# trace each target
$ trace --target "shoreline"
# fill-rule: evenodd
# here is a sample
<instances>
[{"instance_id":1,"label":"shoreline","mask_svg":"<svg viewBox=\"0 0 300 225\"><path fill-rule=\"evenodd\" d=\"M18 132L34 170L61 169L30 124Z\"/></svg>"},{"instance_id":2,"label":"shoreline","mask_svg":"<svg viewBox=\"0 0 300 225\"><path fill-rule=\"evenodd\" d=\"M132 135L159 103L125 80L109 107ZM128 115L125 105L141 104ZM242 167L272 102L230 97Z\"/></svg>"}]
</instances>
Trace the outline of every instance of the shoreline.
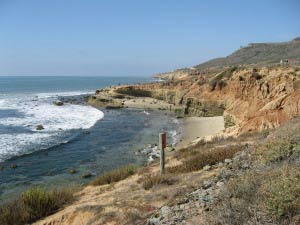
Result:
<instances>
[{"instance_id":1,"label":"shoreline","mask_svg":"<svg viewBox=\"0 0 300 225\"><path fill-rule=\"evenodd\" d=\"M202 139L210 138L211 137L216 135L224 130L224 117L222 116L217 116L215 117L189 117L183 118L182 129L182 136L179 142L175 145L176 149L179 149L187 147L191 145L195 144Z\"/></svg>"},{"instance_id":2,"label":"shoreline","mask_svg":"<svg viewBox=\"0 0 300 225\"><path fill-rule=\"evenodd\" d=\"M121 87L112 87L110 88L104 89L96 91L95 95L91 95L89 99L88 97L87 103L95 107L103 107L109 110L125 108L139 109L144 111L145 114L148 114L147 110L154 110L165 111L166 115L167 113L174 114L174 118L181 120L178 130L176 130L177 134L176 136L177 142L175 143L168 143L176 148L176 150L187 147L194 144L198 142L202 139L210 139L224 131L225 125L224 116L210 116L212 117L204 116L189 116L185 117L184 115L175 113L177 109L184 110L182 107L175 106L165 101L150 97L133 96L127 93L125 94L119 94L116 90Z\"/></svg>"},{"instance_id":3,"label":"shoreline","mask_svg":"<svg viewBox=\"0 0 300 225\"><path fill-rule=\"evenodd\" d=\"M203 138L208 135L213 135L216 131L214 130L221 130L220 119L224 117L218 117L219 121L215 124L218 126L214 129L206 130L211 126L207 122L215 119L215 117L187 117L185 118L179 119L180 121L177 131L181 137L182 141L176 143L174 146L176 150L190 144L194 141L199 137ZM129 108L136 109L144 110L144 113L147 114L147 110L154 110L161 111L161 113L172 115L173 114L172 118L176 119L176 113L174 113L174 109L172 105L164 101L153 98L147 97L132 97L128 99L122 100L123 105L123 109ZM64 102L73 104L77 102L69 102L75 99L65 97L64 99L60 99ZM151 169L156 167L157 161L155 161L150 165ZM167 151L167 158L172 157L173 153ZM172 136L168 137L170 141L169 144L173 144L171 140ZM208 131L203 133L200 128ZM106 108L106 110L114 110L113 109ZM144 165L143 168L147 168L147 165ZM182 129L181 130L180 134L178 129ZM181 138L178 136L177 141ZM100 107L95 106L96 109ZM95 178L91 179L94 180Z\"/></svg>"},{"instance_id":4,"label":"shoreline","mask_svg":"<svg viewBox=\"0 0 300 225\"><path fill-rule=\"evenodd\" d=\"M77 184L85 183L89 180L81 177L86 174L91 174L92 181L97 173L97 176L106 173L121 166L124 164L117 165L120 161L116 160L110 163L118 166L107 167L102 170L99 165L99 171L93 168L94 164L85 162L83 159L82 162L75 162L70 165L67 164L59 167L59 173L51 169L43 169L29 165L31 161L35 162L41 158L44 160L51 160L55 157L55 153L59 153L64 154L56 149L66 148L65 146L73 145L77 142L81 145L86 142L87 138L92 136L96 128L99 133L100 119L93 126L86 131L80 131L77 136L79 135L84 138L78 142L76 137L74 141L69 141L68 145L64 145L67 143L60 144L37 151L33 151L29 153L12 157L0 163L0 174L9 179L9 174L14 174L21 170L27 169L31 171L25 175L23 174L26 183L30 178L32 171L38 170L39 176L38 178L32 178L33 185L38 184L42 186L51 180L59 179L59 182L54 182L53 185L61 187L65 186L64 181L60 183L61 177L65 177L62 179L72 179ZM171 111L163 111L152 109L143 111L145 106L139 107L123 107L124 112L120 114L126 114L128 119L125 121L130 121L129 116L135 121L136 116L130 114L144 115L145 119L153 121L152 125L145 130L147 132L151 131L153 127L157 126L155 121L161 121L160 116L155 114L160 114L165 118L167 115L172 121L175 116L171 116ZM138 147L134 147L134 150L130 151L129 155L127 151L127 158L131 158L128 162L128 164L134 163L130 161L136 159L139 166L145 166L147 162L147 156L142 155L138 156L135 156L136 149L142 150L146 145L156 143L156 141L144 141L151 138L151 136L142 133L146 138L139 139L140 143L136 142ZM58 100L64 104L56 107L64 107L68 104L92 105L87 104L85 97L88 95L84 94L85 95L71 96L66 96L58 97ZM6 202L17 197L19 193L27 189L20 188L16 188L16 191L3 191L3 196L0 193L0 197L4 198L0 200L2 204L2 200ZM120 112L100 107L94 107L106 114L113 115L118 114ZM144 100L140 99L135 102L134 100L129 100L129 104L145 104ZM148 98L145 103L155 106L155 103L151 104L152 99ZM128 108L137 109L138 112L125 112L133 110L125 110ZM117 149L122 149L122 142L119 142L114 146L118 145ZM134 124L130 123L131 127L141 126L138 124ZM126 129L127 136L130 133L130 129ZM166 123L170 119L164 119L163 123ZM67 151L74 147L67 147ZM91 150L96 148L92 146L90 146ZM74 174L68 172L75 170ZM139 128L137 128L136 132L138 133ZM104 145L103 150L107 149ZM158 129L155 133L159 133ZM148 116L148 113L153 114ZM155 118L154 121L150 118ZM144 142L144 145L139 144ZM107 154L103 157L108 157ZM98 142L102 143L100 139ZM93 142L96 141L89 139Z\"/></svg>"}]
</instances>

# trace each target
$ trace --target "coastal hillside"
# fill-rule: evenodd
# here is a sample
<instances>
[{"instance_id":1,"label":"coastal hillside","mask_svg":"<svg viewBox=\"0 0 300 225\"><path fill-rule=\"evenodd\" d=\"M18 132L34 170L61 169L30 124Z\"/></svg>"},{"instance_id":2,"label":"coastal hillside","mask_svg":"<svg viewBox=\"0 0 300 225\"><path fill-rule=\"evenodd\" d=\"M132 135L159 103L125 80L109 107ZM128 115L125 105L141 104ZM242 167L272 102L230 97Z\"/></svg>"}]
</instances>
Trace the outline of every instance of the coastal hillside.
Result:
<instances>
[{"instance_id":1,"label":"coastal hillside","mask_svg":"<svg viewBox=\"0 0 300 225\"><path fill-rule=\"evenodd\" d=\"M92 95L87 97L87 102L93 106L108 110L118 110L124 108L140 108L145 115L151 110L162 110L165 114L172 113L179 119L190 117L223 117L225 129L213 136L207 137L197 136L185 145L169 146L166 150L166 174L159 174L159 154L147 165L139 168L131 165L114 170L94 178L86 185L73 189L47 191L40 189L30 189L22 194L15 200L0 207L0 224L8 225L33 223L37 225L104 224L128 225L139 224L155 225L162 224L198 224L202 225L237 224L299 224L300 194L298 165L300 161L300 139L299 135L300 127L299 115L300 111L300 66L295 63L273 63L269 60L267 65L253 64L245 59L245 64L236 66L220 64L220 67L203 71L193 68L175 71L178 76L166 74L165 81L131 85L121 85L99 89ZM299 39L287 44L298 45ZM242 49L232 55L249 50ZM298 58L296 52L293 57Z\"/></svg>"},{"instance_id":2,"label":"coastal hillside","mask_svg":"<svg viewBox=\"0 0 300 225\"><path fill-rule=\"evenodd\" d=\"M199 138L185 147L174 149L169 147L166 151L166 174L159 174L159 163L158 158L146 166L138 168L131 166L123 167L95 178L88 184L72 194L56 192L48 194L54 198L49 207L48 196L39 190L26 192L12 203L0 208L0 224L22 224L22 221L33 222L37 225L104 224L128 225L137 224L157 225L162 224L236 225L243 224L299 224L300 197L299 177L300 147L299 135L300 127L299 115L300 99L300 67L285 64L265 67L230 67L209 76L193 74L181 79L146 84L117 86L98 90L87 99L90 104L112 110L116 110L125 107L147 108L174 112L177 118L193 116L224 116L226 129L224 133L208 138ZM37 206L31 202L39 202L38 209L42 211L37 215L28 213ZM13 211L19 212L17 217L10 217Z\"/></svg>"},{"instance_id":3,"label":"coastal hillside","mask_svg":"<svg viewBox=\"0 0 300 225\"><path fill-rule=\"evenodd\" d=\"M246 67L232 67L224 69L220 72L216 73L212 73L208 76L202 75L189 75L184 78L171 80L164 82L146 84L131 86L124 86L118 87L108 90L101 90L90 99L90 103L96 105L102 104L110 106L114 104L118 107L124 107L124 94L130 95L151 97L170 104L159 109L164 110L173 110L179 118L187 116L224 116L226 131L227 134L239 135L245 132L251 132L275 128L295 117L299 117L300 101L300 67L296 66L280 65L250 68Z\"/></svg>"},{"instance_id":4,"label":"coastal hillside","mask_svg":"<svg viewBox=\"0 0 300 225\"><path fill-rule=\"evenodd\" d=\"M290 64L300 64L300 38L296 38L292 40L287 42L273 43L251 43L246 46L242 46L237 50L228 56L214 59L208 61L194 66L191 68L186 68L180 69L170 72L153 75L156 77L163 79L169 79L180 78L184 77L188 75L203 74L207 75L211 71L215 72L221 70L225 67L240 66L264 66L278 64L282 59L282 63L286 63L288 59Z\"/></svg>"},{"instance_id":5,"label":"coastal hillside","mask_svg":"<svg viewBox=\"0 0 300 225\"><path fill-rule=\"evenodd\" d=\"M226 57L222 58L217 58L195 66L196 70L204 70L213 67L217 68L227 66L234 66L254 64L257 65L268 65L274 63L278 63L282 60L300 60L300 38L296 38L290 41L278 43L251 43L246 46L243 46L238 50Z\"/></svg>"},{"instance_id":6,"label":"coastal hillside","mask_svg":"<svg viewBox=\"0 0 300 225\"><path fill-rule=\"evenodd\" d=\"M171 224L216 225L264 224L266 225L299 224L300 197L299 172L298 168L300 159L299 150L300 143L299 139L300 123L299 119L294 119L289 123L275 130L245 134L236 138L215 138L209 141L202 140L196 145L187 147L175 152L167 152L166 168L167 174L159 175L159 164L155 162L148 166L137 169L126 167L103 175L97 178L82 190L76 193L72 204L67 205L64 209L35 223L37 225L54 225L87 224L93 225L104 224L124 225L145 224L150 225ZM3 216L2 221L8 217Z\"/></svg>"}]
</instances>

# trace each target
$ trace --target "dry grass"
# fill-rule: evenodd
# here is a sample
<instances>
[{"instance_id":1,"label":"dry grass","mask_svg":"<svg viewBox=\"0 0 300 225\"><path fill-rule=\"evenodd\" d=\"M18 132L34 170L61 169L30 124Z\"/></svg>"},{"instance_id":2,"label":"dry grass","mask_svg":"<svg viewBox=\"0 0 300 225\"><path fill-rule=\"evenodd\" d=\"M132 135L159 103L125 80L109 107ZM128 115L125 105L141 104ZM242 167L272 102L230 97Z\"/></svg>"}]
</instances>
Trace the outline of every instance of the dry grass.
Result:
<instances>
[{"instance_id":1,"label":"dry grass","mask_svg":"<svg viewBox=\"0 0 300 225\"><path fill-rule=\"evenodd\" d=\"M168 174L161 175L159 174L153 174L155 175L146 176L140 179L139 182L140 183L142 183L142 187L146 190L148 190L155 186L163 184L170 185L174 184L176 181L176 179L170 175Z\"/></svg>"},{"instance_id":2,"label":"dry grass","mask_svg":"<svg viewBox=\"0 0 300 225\"><path fill-rule=\"evenodd\" d=\"M171 173L186 173L199 170L203 168L204 166L208 165L212 165L225 160L226 159L232 158L235 154L243 148L243 146L239 145L231 145L233 146L221 147L215 148L210 150L201 152L194 150L184 153L182 151L181 155L185 158L182 164L173 167L167 168L167 171Z\"/></svg>"},{"instance_id":3,"label":"dry grass","mask_svg":"<svg viewBox=\"0 0 300 225\"><path fill-rule=\"evenodd\" d=\"M200 151L205 151L219 145L227 145L240 143L240 139L232 136L227 136L229 137L223 136L215 136L210 140L200 139L196 144L179 149L175 154L174 157L178 159L181 159Z\"/></svg>"},{"instance_id":4,"label":"dry grass","mask_svg":"<svg viewBox=\"0 0 300 225\"><path fill-rule=\"evenodd\" d=\"M48 192L44 189L38 187L36 188L32 188L24 192L15 200L0 207L0 225L18 225L31 223L37 220L47 216L53 213L64 206L67 203L71 202L73 199L73 191L70 189L60 189L62 190L54 189Z\"/></svg>"},{"instance_id":5,"label":"dry grass","mask_svg":"<svg viewBox=\"0 0 300 225\"><path fill-rule=\"evenodd\" d=\"M109 184L115 182L119 182L117 181L123 180L132 175L136 172L136 166L129 165L129 166L122 167L112 171L106 173L96 178L92 181L90 183L91 185L96 186L100 185Z\"/></svg>"},{"instance_id":6,"label":"dry grass","mask_svg":"<svg viewBox=\"0 0 300 225\"><path fill-rule=\"evenodd\" d=\"M248 140L251 139L261 139L261 140L266 138L270 133L270 130L266 129L265 130L259 131L246 132L241 134L242 135L239 135L238 139L242 141Z\"/></svg>"}]
</instances>

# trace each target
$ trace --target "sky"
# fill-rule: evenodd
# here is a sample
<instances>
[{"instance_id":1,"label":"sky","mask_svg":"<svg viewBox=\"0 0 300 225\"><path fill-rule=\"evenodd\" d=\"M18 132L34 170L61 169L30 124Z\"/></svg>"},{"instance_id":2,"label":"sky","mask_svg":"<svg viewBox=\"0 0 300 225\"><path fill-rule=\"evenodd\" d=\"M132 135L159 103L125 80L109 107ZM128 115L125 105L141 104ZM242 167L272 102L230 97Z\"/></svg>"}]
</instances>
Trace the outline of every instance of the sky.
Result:
<instances>
[{"instance_id":1,"label":"sky","mask_svg":"<svg viewBox=\"0 0 300 225\"><path fill-rule=\"evenodd\" d=\"M300 36L300 0L204 0L116 0L0 0L0 76L65 76L69 75L78 76L148 76L156 73L171 71L179 68L192 66L216 57L226 56L240 47L253 42L278 42L287 41Z\"/></svg>"}]
</instances>

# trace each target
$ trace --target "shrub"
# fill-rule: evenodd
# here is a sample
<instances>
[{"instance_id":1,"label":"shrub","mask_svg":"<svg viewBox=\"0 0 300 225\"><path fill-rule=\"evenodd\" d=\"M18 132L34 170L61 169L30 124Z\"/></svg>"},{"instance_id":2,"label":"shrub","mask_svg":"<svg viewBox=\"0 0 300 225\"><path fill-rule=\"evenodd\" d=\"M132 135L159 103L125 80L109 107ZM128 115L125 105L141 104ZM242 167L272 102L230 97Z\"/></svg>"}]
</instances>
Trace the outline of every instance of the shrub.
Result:
<instances>
[{"instance_id":1,"label":"shrub","mask_svg":"<svg viewBox=\"0 0 300 225\"><path fill-rule=\"evenodd\" d=\"M132 175L136 172L136 166L129 165L129 166L122 167L112 171L106 173L96 178L90 184L94 186L108 184L122 180L123 180Z\"/></svg>"},{"instance_id":2,"label":"shrub","mask_svg":"<svg viewBox=\"0 0 300 225\"><path fill-rule=\"evenodd\" d=\"M227 78L227 79L231 77L232 77L233 72L237 70L237 67L232 67L220 73L215 76L214 77L213 79L217 81L221 80L225 78Z\"/></svg>"},{"instance_id":3,"label":"shrub","mask_svg":"<svg viewBox=\"0 0 300 225\"><path fill-rule=\"evenodd\" d=\"M296 168L286 168L279 174L277 174L267 181L262 187L262 194L265 205L269 213L277 218L286 217L290 218L298 214L300 209L300 171Z\"/></svg>"},{"instance_id":4,"label":"shrub","mask_svg":"<svg viewBox=\"0 0 300 225\"><path fill-rule=\"evenodd\" d=\"M264 224L265 220L270 222L266 224L289 224L299 215L300 207L300 173L297 165L288 164L286 165L277 165L272 168L266 169L257 173L250 173L230 180L222 191L219 197L220 201L218 206L215 207L211 213L210 224Z\"/></svg>"},{"instance_id":5,"label":"shrub","mask_svg":"<svg viewBox=\"0 0 300 225\"><path fill-rule=\"evenodd\" d=\"M204 152L195 152L195 154L191 154L186 160L184 160L182 164L173 167L167 168L168 172L173 173L185 173L199 170L203 168L204 166L208 165L212 165L223 161L228 158L232 158L236 152L240 151L242 147L241 145L234 145L232 146L215 148L210 151Z\"/></svg>"},{"instance_id":6,"label":"shrub","mask_svg":"<svg viewBox=\"0 0 300 225\"><path fill-rule=\"evenodd\" d=\"M300 152L300 140L299 127L288 126L287 128L282 128L278 130L274 135L273 133L273 138L266 144L262 146L261 147L259 154L261 154L264 162L272 162L281 161L290 158L296 158L299 156Z\"/></svg>"},{"instance_id":7,"label":"shrub","mask_svg":"<svg viewBox=\"0 0 300 225\"><path fill-rule=\"evenodd\" d=\"M156 174L158 175L152 175L148 177L143 178L138 182L142 182L142 185L145 190L148 190L157 185L162 184L171 185L175 183L175 179L173 178L169 175L168 174L164 175Z\"/></svg>"},{"instance_id":8,"label":"shrub","mask_svg":"<svg viewBox=\"0 0 300 225\"><path fill-rule=\"evenodd\" d=\"M251 76L251 78L255 78L257 80L263 79L261 78L263 77L256 72L253 72Z\"/></svg>"},{"instance_id":9,"label":"shrub","mask_svg":"<svg viewBox=\"0 0 300 225\"><path fill-rule=\"evenodd\" d=\"M140 89L136 88L132 86L130 86L128 87L119 88L115 91L118 93L124 95L128 95L136 97L151 97L152 95L151 91Z\"/></svg>"},{"instance_id":10,"label":"shrub","mask_svg":"<svg viewBox=\"0 0 300 225\"><path fill-rule=\"evenodd\" d=\"M219 90L221 90L227 85L226 81L222 80L217 81L217 84L216 84Z\"/></svg>"},{"instance_id":11,"label":"shrub","mask_svg":"<svg viewBox=\"0 0 300 225\"><path fill-rule=\"evenodd\" d=\"M231 224L233 225L248 224L251 219L257 211L258 201L257 192L261 181L261 177L256 174L250 173L244 176L235 178L229 181L225 187L221 192L219 196L221 200L217 206L212 209L211 215L207 218L210 224Z\"/></svg>"},{"instance_id":12,"label":"shrub","mask_svg":"<svg viewBox=\"0 0 300 225\"><path fill-rule=\"evenodd\" d=\"M245 132L239 135L238 138L241 140L246 140L255 138L258 139L263 139L267 138L270 133L271 132L267 129L266 129L259 131Z\"/></svg>"},{"instance_id":13,"label":"shrub","mask_svg":"<svg viewBox=\"0 0 300 225\"><path fill-rule=\"evenodd\" d=\"M11 202L5 204L0 207L0 225L14 225L31 223L51 214L73 199L73 191L70 189L60 189L62 190L54 189L48 192L44 189L39 187L35 187L28 190L22 193L18 198Z\"/></svg>"},{"instance_id":14,"label":"shrub","mask_svg":"<svg viewBox=\"0 0 300 225\"><path fill-rule=\"evenodd\" d=\"M210 90L213 91L214 91L216 87L217 83L217 81L216 80L212 80L209 82Z\"/></svg>"}]
</instances>

